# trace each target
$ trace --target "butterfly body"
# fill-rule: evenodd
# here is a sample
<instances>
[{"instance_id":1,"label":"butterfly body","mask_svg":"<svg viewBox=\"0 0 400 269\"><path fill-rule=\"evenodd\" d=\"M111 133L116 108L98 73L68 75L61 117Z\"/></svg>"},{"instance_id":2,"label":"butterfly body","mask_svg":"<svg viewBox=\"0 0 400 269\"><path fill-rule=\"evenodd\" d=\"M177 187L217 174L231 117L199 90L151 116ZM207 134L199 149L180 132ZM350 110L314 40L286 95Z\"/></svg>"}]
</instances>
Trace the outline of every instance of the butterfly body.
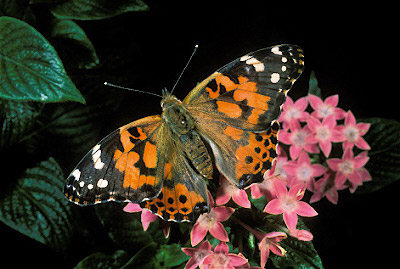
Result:
<instances>
[{"instance_id":1,"label":"butterfly body","mask_svg":"<svg viewBox=\"0 0 400 269\"><path fill-rule=\"evenodd\" d=\"M242 189L255 182L261 181L265 172L270 169L275 158L279 125L276 121L287 93L304 68L304 57L300 48L294 45L281 45L259 50L239 58L218 70L201 82L181 101L167 91L163 92L161 115L148 116L121 127L100 141L81 161L68 177L64 190L66 198L79 205L89 205L109 201L132 202L138 203L168 221L195 221L199 215L210 210L207 191L207 180L212 180L214 167L233 184Z\"/></svg>"},{"instance_id":2,"label":"butterfly body","mask_svg":"<svg viewBox=\"0 0 400 269\"><path fill-rule=\"evenodd\" d=\"M190 114L180 100L167 92L164 96L161 102L163 110L162 115L162 119L171 130L172 138L176 145L190 162L197 172L205 178L211 178L213 171L211 158L204 141L196 129L194 120L190 115Z\"/></svg>"}]
</instances>

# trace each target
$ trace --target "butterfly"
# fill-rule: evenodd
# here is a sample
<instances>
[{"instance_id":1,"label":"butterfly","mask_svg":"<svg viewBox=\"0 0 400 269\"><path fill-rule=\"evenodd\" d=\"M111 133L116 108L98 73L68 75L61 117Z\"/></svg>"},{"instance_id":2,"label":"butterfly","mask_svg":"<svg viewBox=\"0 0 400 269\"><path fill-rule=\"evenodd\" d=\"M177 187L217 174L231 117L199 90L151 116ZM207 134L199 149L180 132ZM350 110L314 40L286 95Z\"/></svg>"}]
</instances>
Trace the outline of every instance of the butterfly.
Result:
<instances>
[{"instance_id":1,"label":"butterfly","mask_svg":"<svg viewBox=\"0 0 400 269\"><path fill-rule=\"evenodd\" d=\"M192 89L182 102L164 89L161 103L162 113L140 119L121 127L104 138L88 152L68 177L64 190L65 196L77 205L90 205L108 201L131 202L138 203L167 221L184 222L193 222L202 214L210 210L207 189L207 181L211 180L215 169L237 187L243 189L253 183L262 181L264 172L270 169L276 156L277 137L279 129L278 118L287 93L304 69L304 52L296 45L280 45L266 48L244 55L219 69Z\"/></svg>"}]
</instances>

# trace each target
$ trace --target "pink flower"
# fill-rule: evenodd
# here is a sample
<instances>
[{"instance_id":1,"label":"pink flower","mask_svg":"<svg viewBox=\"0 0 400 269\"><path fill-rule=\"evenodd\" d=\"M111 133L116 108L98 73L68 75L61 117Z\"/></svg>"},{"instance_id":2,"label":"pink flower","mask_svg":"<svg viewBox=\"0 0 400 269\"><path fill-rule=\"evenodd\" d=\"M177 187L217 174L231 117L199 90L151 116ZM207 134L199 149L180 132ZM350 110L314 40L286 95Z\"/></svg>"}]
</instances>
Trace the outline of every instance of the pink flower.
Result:
<instances>
[{"instance_id":1,"label":"pink flower","mask_svg":"<svg viewBox=\"0 0 400 269\"><path fill-rule=\"evenodd\" d=\"M157 221L158 216L152 213L150 210L146 209L142 209L139 205L140 204L133 203L129 203L124 207L123 211L130 213L141 212L142 212L141 216L141 220L144 232L145 231L148 229L150 223L155 221L156 219Z\"/></svg>"},{"instance_id":2,"label":"pink flower","mask_svg":"<svg viewBox=\"0 0 400 269\"><path fill-rule=\"evenodd\" d=\"M208 241L204 241L200 246L199 248L182 248L182 250L186 255L191 256L185 267L185 269L192 269L196 268L202 264L204 260L208 255L213 253L211 249L211 245Z\"/></svg>"},{"instance_id":3,"label":"pink flower","mask_svg":"<svg viewBox=\"0 0 400 269\"><path fill-rule=\"evenodd\" d=\"M245 264L249 261L243 256L244 255L238 254L229 253L229 249L225 242L220 242L215 248L213 253L207 255L202 264L209 265L208 269L219 268L230 268L234 269L234 268Z\"/></svg>"},{"instance_id":4,"label":"pink flower","mask_svg":"<svg viewBox=\"0 0 400 269\"><path fill-rule=\"evenodd\" d=\"M303 151L300 155L297 161L289 161L284 167L287 173L293 176L293 181L289 184L292 186L299 183L306 183L307 189L312 190L313 188L314 178L323 175L327 170L327 168L319 164L312 164L309 157L307 153Z\"/></svg>"},{"instance_id":5,"label":"pink flower","mask_svg":"<svg viewBox=\"0 0 400 269\"><path fill-rule=\"evenodd\" d=\"M309 98L305 97L300 98L294 103L292 99L288 96L283 106L281 116L280 114L279 121L284 123L283 124L283 129L288 129L291 121L293 119L303 121L305 121L309 115L309 113L304 111L308 105L308 99Z\"/></svg>"},{"instance_id":6,"label":"pink flower","mask_svg":"<svg viewBox=\"0 0 400 269\"><path fill-rule=\"evenodd\" d=\"M260 197L265 196L268 201L273 199L276 197L275 192L273 181L278 180L286 181L287 183L290 177L283 168L288 162L287 157L280 154L273 163L272 169L266 171L264 175L264 180L260 183L256 183L251 185L251 190L252 198L255 199L262 198Z\"/></svg>"},{"instance_id":7,"label":"pink flower","mask_svg":"<svg viewBox=\"0 0 400 269\"><path fill-rule=\"evenodd\" d=\"M311 115L312 116L319 119L329 117L327 116L333 115L335 120L342 119L344 118L345 113L343 109L339 108L337 108L339 98L337 94L326 98L324 102L322 99L314 95L311 94L308 96L311 107L315 110Z\"/></svg>"},{"instance_id":8,"label":"pink flower","mask_svg":"<svg viewBox=\"0 0 400 269\"><path fill-rule=\"evenodd\" d=\"M217 205L221 205L225 204L232 198L233 201L240 206L247 208L251 208L251 204L248 198L246 191L238 188L227 180L224 176L220 175L220 186L217 192L216 197L216 203Z\"/></svg>"},{"instance_id":9,"label":"pink flower","mask_svg":"<svg viewBox=\"0 0 400 269\"><path fill-rule=\"evenodd\" d=\"M355 144L358 148L366 150L370 150L370 146L368 144L362 137L369 130L370 126L370 124L366 123L360 123L356 124L356 120L352 112L348 111L345 118L345 125L343 126L338 126L337 129L342 132L346 139L343 144L343 148L347 148L348 147L352 148Z\"/></svg>"},{"instance_id":10,"label":"pink flower","mask_svg":"<svg viewBox=\"0 0 400 269\"><path fill-rule=\"evenodd\" d=\"M194 246L201 242L209 231L212 236L221 241L229 241L227 233L224 228L221 222L225 221L233 214L234 210L233 208L222 206L214 207L214 201L209 193L210 201L210 205L211 209L209 213L205 213L199 216L190 233L191 241L192 246Z\"/></svg>"},{"instance_id":11,"label":"pink flower","mask_svg":"<svg viewBox=\"0 0 400 269\"><path fill-rule=\"evenodd\" d=\"M336 188L338 188L345 184L347 178L353 185L357 186L362 184L362 177L360 172L360 168L361 168L368 162L369 158L364 154L360 154L355 157L351 148L346 148L343 154L342 159L333 158L327 160L328 165L333 171L337 171L335 178L335 184Z\"/></svg>"},{"instance_id":12,"label":"pink flower","mask_svg":"<svg viewBox=\"0 0 400 269\"><path fill-rule=\"evenodd\" d=\"M296 120L293 119L290 124L291 133L284 129L280 130L279 135L279 140L285 144L290 145L289 154L294 161L299 156L303 149L308 152L313 153L317 153L319 152L318 148L315 144L315 142L311 143L306 139L311 133L310 129L307 125L301 128L300 123Z\"/></svg>"},{"instance_id":13,"label":"pink flower","mask_svg":"<svg viewBox=\"0 0 400 269\"><path fill-rule=\"evenodd\" d=\"M305 202L299 200L303 198L305 190L304 189L303 184L299 184L292 187L288 191L285 184L279 181L275 181L275 187L277 198L270 201L265 207L264 211L271 214L279 214L283 213L283 218L286 225L290 230L295 230L298 220L297 215L310 217L318 214L310 205Z\"/></svg>"},{"instance_id":14,"label":"pink flower","mask_svg":"<svg viewBox=\"0 0 400 269\"><path fill-rule=\"evenodd\" d=\"M323 178L319 179L314 185L314 192L310 199L310 203L313 203L318 201L325 197L333 204L337 204L338 200L338 190L335 186L335 173L331 170L328 171L328 172L324 174ZM345 188L343 185L342 189Z\"/></svg>"},{"instance_id":15,"label":"pink flower","mask_svg":"<svg viewBox=\"0 0 400 269\"><path fill-rule=\"evenodd\" d=\"M308 120L308 125L312 132L312 134L307 136L306 140L310 143L318 143L322 151L327 158L330 153L332 147L331 142L340 142L345 140L345 136L341 132L336 129L336 121L334 115L330 115L323 119L322 123L316 118L311 116Z\"/></svg>"},{"instance_id":16,"label":"pink flower","mask_svg":"<svg viewBox=\"0 0 400 269\"><path fill-rule=\"evenodd\" d=\"M264 235L260 240L261 240L258 245L260 252L260 264L262 268L265 268L266 263L268 259L270 251L271 251L275 254L281 256L285 256L286 254L286 250L281 247L278 243L282 240L287 238L286 234L282 232L272 232Z\"/></svg>"}]
</instances>

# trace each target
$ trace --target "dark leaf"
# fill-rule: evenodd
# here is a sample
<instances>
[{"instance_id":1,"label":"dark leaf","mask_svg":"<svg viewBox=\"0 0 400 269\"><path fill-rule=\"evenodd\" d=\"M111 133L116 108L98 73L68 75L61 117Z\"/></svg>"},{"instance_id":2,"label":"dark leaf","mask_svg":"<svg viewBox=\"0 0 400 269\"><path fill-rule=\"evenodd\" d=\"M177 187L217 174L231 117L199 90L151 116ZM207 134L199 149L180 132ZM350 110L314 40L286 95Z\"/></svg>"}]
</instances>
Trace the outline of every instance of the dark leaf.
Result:
<instances>
[{"instance_id":1,"label":"dark leaf","mask_svg":"<svg viewBox=\"0 0 400 269\"><path fill-rule=\"evenodd\" d=\"M103 19L111 17L132 11L145 11L149 9L147 5L141 0L116 0L112 1L104 0L70 0L59 4L51 5L50 9L53 14L54 15L59 18L64 18L82 20L90 20Z\"/></svg>"},{"instance_id":2,"label":"dark leaf","mask_svg":"<svg viewBox=\"0 0 400 269\"><path fill-rule=\"evenodd\" d=\"M1 128L0 133L0 149L7 147L19 142L23 138L25 134L31 130L36 120L40 114L41 109L43 105L39 103L29 102L23 102L0 99L0 124Z\"/></svg>"},{"instance_id":3,"label":"dark leaf","mask_svg":"<svg viewBox=\"0 0 400 269\"><path fill-rule=\"evenodd\" d=\"M0 17L0 98L19 101L61 102L66 101L75 101L85 103L85 100L67 75L62 63L54 49L44 37L32 27L26 23L17 19L9 17Z\"/></svg>"},{"instance_id":4,"label":"dark leaf","mask_svg":"<svg viewBox=\"0 0 400 269\"><path fill-rule=\"evenodd\" d=\"M310 76L309 85L308 94L311 94L317 96L321 98L321 90L319 86L318 85L318 81L317 79L314 71L312 71Z\"/></svg>"},{"instance_id":5,"label":"dark leaf","mask_svg":"<svg viewBox=\"0 0 400 269\"><path fill-rule=\"evenodd\" d=\"M181 249L181 246L177 244L173 244L171 245L161 245L159 250L157 256L156 256L159 263L159 264L165 268L169 268L180 265L184 263L190 259L190 257L185 254Z\"/></svg>"},{"instance_id":6,"label":"dark leaf","mask_svg":"<svg viewBox=\"0 0 400 269\"><path fill-rule=\"evenodd\" d=\"M0 198L0 220L14 229L32 238L57 250L63 250L67 248L72 234L71 216L69 204L62 192L64 181L64 177L61 169L57 163L52 157L46 161L40 162L34 167L26 170L24 174L17 179L14 186Z\"/></svg>"},{"instance_id":7,"label":"dark leaf","mask_svg":"<svg viewBox=\"0 0 400 269\"><path fill-rule=\"evenodd\" d=\"M125 204L110 202L111 203L102 204L95 206L96 213L109 236L119 248L130 251L131 253L135 253L144 247L153 242L155 243L153 247L146 250L148 254L152 252L155 256L157 246L160 244L166 243L163 233L157 222L151 223L147 231L143 231L142 224L140 220L140 213L127 213L122 210Z\"/></svg>"},{"instance_id":8,"label":"dark leaf","mask_svg":"<svg viewBox=\"0 0 400 269\"><path fill-rule=\"evenodd\" d=\"M376 118L369 118L360 120L360 122L366 122L371 124L369 131L364 135L364 139L367 141L371 148L371 149L368 153L370 159L365 167L371 175L372 181L367 182L357 188L357 193L366 193L376 191L395 181L400 179L400 123L394 120L375 117Z\"/></svg>"},{"instance_id":9,"label":"dark leaf","mask_svg":"<svg viewBox=\"0 0 400 269\"><path fill-rule=\"evenodd\" d=\"M99 64L99 60L93 45L83 30L76 23L71 20L61 19L55 18L52 22L51 27L52 25L51 34L52 42L55 46L62 59L64 64L68 67L69 66L77 68L85 68L89 69L94 67Z\"/></svg>"}]
</instances>

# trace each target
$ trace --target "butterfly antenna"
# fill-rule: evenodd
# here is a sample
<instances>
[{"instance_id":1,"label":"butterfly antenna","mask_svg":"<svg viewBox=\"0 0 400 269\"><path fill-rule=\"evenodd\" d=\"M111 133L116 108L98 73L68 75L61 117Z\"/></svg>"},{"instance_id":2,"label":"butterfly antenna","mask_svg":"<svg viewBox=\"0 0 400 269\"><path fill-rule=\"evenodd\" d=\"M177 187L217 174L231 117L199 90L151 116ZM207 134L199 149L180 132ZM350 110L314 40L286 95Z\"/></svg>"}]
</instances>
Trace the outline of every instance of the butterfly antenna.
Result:
<instances>
[{"instance_id":1,"label":"butterfly antenna","mask_svg":"<svg viewBox=\"0 0 400 269\"><path fill-rule=\"evenodd\" d=\"M107 86L108 86L116 88L128 90L137 92L147 94L156 96L161 98L164 96L161 96L161 95L150 92L143 91L130 88L117 85L107 82L104 82L104 85Z\"/></svg>"},{"instance_id":2,"label":"butterfly antenna","mask_svg":"<svg viewBox=\"0 0 400 269\"><path fill-rule=\"evenodd\" d=\"M196 51L198 47L198 45L196 44L192 53L190 57L182 71L179 76L171 91L171 95L172 94L175 88L180 80L182 76L189 64Z\"/></svg>"}]
</instances>

